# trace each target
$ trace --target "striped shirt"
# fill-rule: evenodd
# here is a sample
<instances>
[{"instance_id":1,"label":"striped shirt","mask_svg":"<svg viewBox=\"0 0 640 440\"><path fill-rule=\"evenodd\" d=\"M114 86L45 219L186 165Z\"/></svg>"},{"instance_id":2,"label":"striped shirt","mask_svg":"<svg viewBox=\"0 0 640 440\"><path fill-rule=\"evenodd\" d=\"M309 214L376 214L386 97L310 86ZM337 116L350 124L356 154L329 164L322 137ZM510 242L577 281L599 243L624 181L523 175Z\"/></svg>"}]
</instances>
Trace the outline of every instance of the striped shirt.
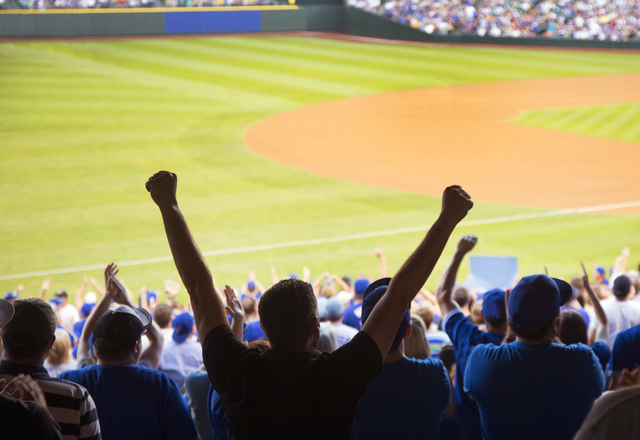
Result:
<instances>
[{"instance_id":1,"label":"striped shirt","mask_svg":"<svg viewBox=\"0 0 640 440\"><path fill-rule=\"evenodd\" d=\"M20 373L31 376L40 386L44 394L49 412L60 427L63 440L102 440L96 407L93 400L85 388L77 384L64 380L50 377L43 366L31 364L19 364L3 360L0 363L0 378L5 378L8 382Z\"/></svg>"}]
</instances>

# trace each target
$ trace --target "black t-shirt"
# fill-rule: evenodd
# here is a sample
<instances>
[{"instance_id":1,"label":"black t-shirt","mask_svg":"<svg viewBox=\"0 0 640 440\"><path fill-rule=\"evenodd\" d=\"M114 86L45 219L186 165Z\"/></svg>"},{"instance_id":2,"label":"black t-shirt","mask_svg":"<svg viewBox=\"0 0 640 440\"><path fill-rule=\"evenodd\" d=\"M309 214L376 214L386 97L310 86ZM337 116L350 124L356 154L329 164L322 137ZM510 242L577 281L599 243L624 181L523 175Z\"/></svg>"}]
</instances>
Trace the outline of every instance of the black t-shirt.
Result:
<instances>
[{"instance_id":1,"label":"black t-shirt","mask_svg":"<svg viewBox=\"0 0 640 440\"><path fill-rule=\"evenodd\" d=\"M62 440L59 427L45 408L32 402L24 402L4 395L0 395L0 438L8 440Z\"/></svg>"},{"instance_id":2,"label":"black t-shirt","mask_svg":"<svg viewBox=\"0 0 640 440\"><path fill-rule=\"evenodd\" d=\"M360 332L348 343L330 354L314 350L302 352L283 352L271 349L261 354L257 349L249 349L234 336L229 326L223 325L215 328L206 336L203 347L205 363L211 383L219 395L229 421L238 439L348 439L352 436L354 418L358 402L372 381L383 369L382 356L376 344L368 334Z\"/></svg>"}]
</instances>

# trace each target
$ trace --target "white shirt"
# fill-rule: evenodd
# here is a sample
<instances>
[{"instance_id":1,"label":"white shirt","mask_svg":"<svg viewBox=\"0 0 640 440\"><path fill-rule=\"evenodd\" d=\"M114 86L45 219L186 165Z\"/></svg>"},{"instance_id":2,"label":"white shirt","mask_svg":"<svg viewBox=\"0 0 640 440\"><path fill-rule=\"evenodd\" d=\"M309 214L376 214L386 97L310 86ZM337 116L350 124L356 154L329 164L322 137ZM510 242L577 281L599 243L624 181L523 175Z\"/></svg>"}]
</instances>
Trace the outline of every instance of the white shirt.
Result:
<instances>
[{"instance_id":1,"label":"white shirt","mask_svg":"<svg viewBox=\"0 0 640 440\"><path fill-rule=\"evenodd\" d=\"M43 366L45 367L50 377L56 377L62 373L69 370L73 370L77 369L77 361L71 358L65 363L56 365L49 363L46 359Z\"/></svg>"},{"instance_id":2,"label":"white shirt","mask_svg":"<svg viewBox=\"0 0 640 440\"><path fill-rule=\"evenodd\" d=\"M331 326L336 332L337 337L338 345L341 346L349 342L359 331L347 325L340 323L332 323Z\"/></svg>"},{"instance_id":3,"label":"white shirt","mask_svg":"<svg viewBox=\"0 0 640 440\"><path fill-rule=\"evenodd\" d=\"M626 301L620 301L616 300L603 305L603 308L609 322L610 336L609 346L613 348L617 335L621 332L640 324L640 303L632 300Z\"/></svg>"},{"instance_id":4,"label":"white shirt","mask_svg":"<svg viewBox=\"0 0 640 440\"><path fill-rule=\"evenodd\" d=\"M61 325L70 333L74 332L73 325L80 320L80 316L78 310L73 304L67 303L67 305L59 308L58 313L60 317Z\"/></svg>"},{"instance_id":5,"label":"white shirt","mask_svg":"<svg viewBox=\"0 0 640 440\"><path fill-rule=\"evenodd\" d=\"M168 375L182 389L184 378L187 374L200 368L203 364L202 349L201 345L191 337L190 337L182 343L177 343L171 337L165 340L158 369Z\"/></svg>"}]
</instances>

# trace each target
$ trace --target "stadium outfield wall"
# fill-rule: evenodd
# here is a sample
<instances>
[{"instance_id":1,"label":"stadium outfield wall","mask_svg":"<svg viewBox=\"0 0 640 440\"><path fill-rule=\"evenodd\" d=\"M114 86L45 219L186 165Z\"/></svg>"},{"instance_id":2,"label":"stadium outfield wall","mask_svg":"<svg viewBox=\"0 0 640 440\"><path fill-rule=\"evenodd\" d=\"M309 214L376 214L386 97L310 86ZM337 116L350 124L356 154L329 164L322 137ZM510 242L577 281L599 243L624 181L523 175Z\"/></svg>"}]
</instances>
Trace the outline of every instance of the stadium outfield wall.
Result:
<instances>
[{"instance_id":1,"label":"stadium outfield wall","mask_svg":"<svg viewBox=\"0 0 640 440\"><path fill-rule=\"evenodd\" d=\"M606 41L553 38L542 38L485 37L463 34L439 35L432 35L394 21L387 17L374 14L348 5L345 12L345 29L348 34L368 37L422 42L445 43L488 44L527 46L580 47L608 48L623 49L640 49L640 41Z\"/></svg>"},{"instance_id":2,"label":"stadium outfield wall","mask_svg":"<svg viewBox=\"0 0 640 440\"><path fill-rule=\"evenodd\" d=\"M189 34L299 31L339 31L344 29L344 7L339 5L277 6L198 8L155 8L133 9L67 9L39 11L35 10L8 10L0 11L0 38L27 37L43 38L121 36L143 36Z\"/></svg>"}]
</instances>

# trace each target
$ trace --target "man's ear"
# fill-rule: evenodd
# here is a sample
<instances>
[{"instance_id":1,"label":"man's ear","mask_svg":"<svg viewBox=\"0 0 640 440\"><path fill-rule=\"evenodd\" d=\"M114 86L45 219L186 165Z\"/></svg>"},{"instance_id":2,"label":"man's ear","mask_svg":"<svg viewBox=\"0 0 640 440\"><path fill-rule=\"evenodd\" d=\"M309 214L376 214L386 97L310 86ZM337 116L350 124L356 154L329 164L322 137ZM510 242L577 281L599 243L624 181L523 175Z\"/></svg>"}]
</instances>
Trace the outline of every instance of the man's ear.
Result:
<instances>
[{"instance_id":1,"label":"man's ear","mask_svg":"<svg viewBox=\"0 0 640 440\"><path fill-rule=\"evenodd\" d=\"M411 336L412 332L412 326L410 323L405 334L404 338L407 338Z\"/></svg>"},{"instance_id":2,"label":"man's ear","mask_svg":"<svg viewBox=\"0 0 640 440\"><path fill-rule=\"evenodd\" d=\"M54 334L50 339L47 344L47 349L50 350L51 350L52 347L56 340L56 338Z\"/></svg>"}]
</instances>

